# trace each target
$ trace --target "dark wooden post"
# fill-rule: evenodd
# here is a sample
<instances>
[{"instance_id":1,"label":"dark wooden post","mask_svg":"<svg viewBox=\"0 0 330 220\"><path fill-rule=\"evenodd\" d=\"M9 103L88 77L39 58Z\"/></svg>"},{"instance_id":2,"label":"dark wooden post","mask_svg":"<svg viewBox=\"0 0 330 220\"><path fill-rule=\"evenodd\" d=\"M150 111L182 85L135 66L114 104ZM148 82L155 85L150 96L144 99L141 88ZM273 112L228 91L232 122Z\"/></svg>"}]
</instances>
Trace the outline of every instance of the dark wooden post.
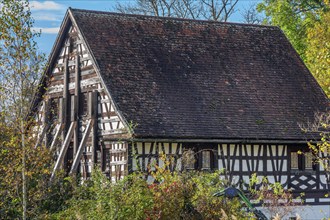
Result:
<instances>
[{"instance_id":1,"label":"dark wooden post","mask_svg":"<svg viewBox=\"0 0 330 220\"><path fill-rule=\"evenodd\" d=\"M62 135L62 146L64 143L64 141L66 137L68 128L68 114L70 97L69 94L69 75L68 58L69 57L65 58L64 72L63 89L63 94L62 109L61 120L63 128ZM66 165L66 159L64 159L64 168Z\"/></svg>"},{"instance_id":2,"label":"dark wooden post","mask_svg":"<svg viewBox=\"0 0 330 220\"><path fill-rule=\"evenodd\" d=\"M78 123L78 127L77 125L74 132L74 139L73 154L73 158L74 158L77 152L77 150L79 146L79 110L80 92L81 92L80 85L80 73L79 56L77 53L76 57L75 70L75 92L73 108L73 116L72 121L76 121Z\"/></svg>"},{"instance_id":3,"label":"dark wooden post","mask_svg":"<svg viewBox=\"0 0 330 220\"><path fill-rule=\"evenodd\" d=\"M263 144L263 176L267 176L268 171L266 170L268 169L267 164L268 160L266 159L268 158L267 153L268 151L267 146L268 146L267 144ZM288 168L289 170L289 167Z\"/></svg>"},{"instance_id":4,"label":"dark wooden post","mask_svg":"<svg viewBox=\"0 0 330 220\"><path fill-rule=\"evenodd\" d=\"M133 170L133 157L132 159L133 155L133 143L131 142L127 142L126 144L127 160L127 175L131 173ZM159 160L158 149L158 144L155 142L156 151L157 159L158 160ZM157 164L158 165L159 165L158 161Z\"/></svg>"},{"instance_id":5,"label":"dark wooden post","mask_svg":"<svg viewBox=\"0 0 330 220\"><path fill-rule=\"evenodd\" d=\"M64 74L63 87L63 97L62 102L61 117L61 121L64 127L62 134L63 138L62 139L63 143L66 135L67 129L66 130L67 124L67 119L68 101L68 97L69 97L68 93L69 93L68 89L69 77L68 62L68 58L65 58Z\"/></svg>"},{"instance_id":6,"label":"dark wooden post","mask_svg":"<svg viewBox=\"0 0 330 220\"><path fill-rule=\"evenodd\" d=\"M90 95L89 102L89 113L91 120L93 120L94 121L92 133L92 157L93 167L97 160L97 154L96 152L98 144L98 136L97 132L98 124L97 118L98 120L98 91L93 91L93 92L88 95Z\"/></svg>"}]
</instances>

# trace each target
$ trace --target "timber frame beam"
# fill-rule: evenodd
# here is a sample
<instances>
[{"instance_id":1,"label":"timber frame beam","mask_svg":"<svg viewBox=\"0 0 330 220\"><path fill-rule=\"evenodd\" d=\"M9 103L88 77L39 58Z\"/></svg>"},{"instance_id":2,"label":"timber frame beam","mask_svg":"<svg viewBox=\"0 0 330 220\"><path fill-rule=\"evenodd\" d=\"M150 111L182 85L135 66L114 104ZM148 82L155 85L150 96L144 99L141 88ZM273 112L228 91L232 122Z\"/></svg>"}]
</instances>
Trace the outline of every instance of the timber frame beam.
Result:
<instances>
[{"instance_id":1,"label":"timber frame beam","mask_svg":"<svg viewBox=\"0 0 330 220\"><path fill-rule=\"evenodd\" d=\"M54 150L52 149L54 148L56 143L57 143L59 135L61 132L63 128L62 123L60 123L56 126L58 127L56 131L55 135L52 142L50 146L50 150Z\"/></svg>"},{"instance_id":2,"label":"timber frame beam","mask_svg":"<svg viewBox=\"0 0 330 220\"><path fill-rule=\"evenodd\" d=\"M87 126L86 131L83 136L78 149L75 157L71 168L70 173L71 174L77 170L80 160L81 156L83 152L83 148L84 148L88 137L90 133L92 127L94 123L94 121L93 119L89 119Z\"/></svg>"},{"instance_id":3,"label":"timber frame beam","mask_svg":"<svg viewBox=\"0 0 330 220\"><path fill-rule=\"evenodd\" d=\"M63 144L61 148L61 150L54 167L53 171L51 175L51 180L50 178L51 182L55 176L56 171L58 170L60 166L63 161L65 155L67 151L68 147L70 143L71 137L72 139L74 129L76 126L76 122L71 122L71 124L65 139Z\"/></svg>"}]
</instances>

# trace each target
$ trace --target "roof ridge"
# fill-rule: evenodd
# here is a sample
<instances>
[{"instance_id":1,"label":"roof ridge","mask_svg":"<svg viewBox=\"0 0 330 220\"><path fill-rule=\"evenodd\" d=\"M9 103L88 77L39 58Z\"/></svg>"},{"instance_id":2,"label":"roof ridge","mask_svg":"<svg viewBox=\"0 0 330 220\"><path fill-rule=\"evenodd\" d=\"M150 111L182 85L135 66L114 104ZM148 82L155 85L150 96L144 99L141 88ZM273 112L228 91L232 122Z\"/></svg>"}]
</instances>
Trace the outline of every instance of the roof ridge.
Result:
<instances>
[{"instance_id":1,"label":"roof ridge","mask_svg":"<svg viewBox=\"0 0 330 220\"><path fill-rule=\"evenodd\" d=\"M150 18L164 20L188 21L203 23L209 23L227 25L243 26L250 27L260 27L272 29L280 29L279 27L270 25L256 24L243 23L235 22L228 22L209 20L195 19L183 18L173 17L153 16L149 15L133 14L119 13L121 12L103 11L97 10L83 9L73 8L69 7L69 10L73 11L82 12L92 13L99 14L104 14L117 16L128 17L133 17Z\"/></svg>"}]
</instances>

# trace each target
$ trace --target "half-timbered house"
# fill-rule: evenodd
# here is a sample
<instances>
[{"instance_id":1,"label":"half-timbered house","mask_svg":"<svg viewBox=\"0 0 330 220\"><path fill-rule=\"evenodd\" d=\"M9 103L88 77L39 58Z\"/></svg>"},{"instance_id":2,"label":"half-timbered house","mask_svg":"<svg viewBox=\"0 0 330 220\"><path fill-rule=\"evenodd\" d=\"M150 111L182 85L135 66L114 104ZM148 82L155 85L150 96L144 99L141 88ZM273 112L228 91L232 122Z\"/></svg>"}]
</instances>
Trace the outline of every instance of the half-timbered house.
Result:
<instances>
[{"instance_id":1,"label":"half-timbered house","mask_svg":"<svg viewBox=\"0 0 330 220\"><path fill-rule=\"evenodd\" d=\"M330 204L330 200L324 196L330 188L321 167L313 163L313 156L308 152L307 141L319 137L315 134L303 133L298 125L313 121L315 113L327 111L329 101L281 30L277 27L167 18L163 18L74 9L68 9L50 57L48 67L42 79L33 103L32 112L38 126L38 145L43 143L57 152L57 160L54 166L54 172L63 167L70 173L78 173L87 178L97 163L106 175L114 181L139 168L148 172L151 163L160 163L159 154L171 155L174 159L173 169L198 169L202 170L225 169L232 183L245 188L252 173L267 177L270 182L279 182L287 189L305 193L306 204ZM181 157L187 148L195 152L193 162L183 163ZM298 154L299 150L306 154Z\"/></svg>"}]
</instances>

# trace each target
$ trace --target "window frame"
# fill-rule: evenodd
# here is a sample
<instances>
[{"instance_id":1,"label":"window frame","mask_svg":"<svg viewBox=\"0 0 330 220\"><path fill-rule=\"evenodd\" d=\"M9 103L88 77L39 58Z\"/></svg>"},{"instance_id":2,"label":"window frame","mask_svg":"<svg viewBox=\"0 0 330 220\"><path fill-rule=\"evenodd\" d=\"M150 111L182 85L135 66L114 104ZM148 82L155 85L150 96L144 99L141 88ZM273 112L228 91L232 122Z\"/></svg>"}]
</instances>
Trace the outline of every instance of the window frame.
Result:
<instances>
[{"instance_id":1,"label":"window frame","mask_svg":"<svg viewBox=\"0 0 330 220\"><path fill-rule=\"evenodd\" d=\"M193 166L186 167L185 163L184 165L183 163L183 170L191 170L206 171L210 171L218 169L217 164L218 164L217 160L217 156L216 149L214 145L206 144L200 143L202 144L197 143L199 144L188 144L191 146L184 146L185 151L186 150L192 150L194 154L194 158L195 160L193 164ZM203 152L209 152L209 166L204 166L203 163Z\"/></svg>"},{"instance_id":2,"label":"window frame","mask_svg":"<svg viewBox=\"0 0 330 220\"><path fill-rule=\"evenodd\" d=\"M290 156L289 154L290 163L290 167L289 167L291 171L317 171L318 169L317 163L315 163L315 157L312 153L308 148L306 145L305 149L300 148L296 147L290 150ZM296 163L298 165L293 167L293 160L295 156L297 161ZM308 165L308 160L307 156L310 157L310 161L311 160Z\"/></svg>"}]
</instances>

